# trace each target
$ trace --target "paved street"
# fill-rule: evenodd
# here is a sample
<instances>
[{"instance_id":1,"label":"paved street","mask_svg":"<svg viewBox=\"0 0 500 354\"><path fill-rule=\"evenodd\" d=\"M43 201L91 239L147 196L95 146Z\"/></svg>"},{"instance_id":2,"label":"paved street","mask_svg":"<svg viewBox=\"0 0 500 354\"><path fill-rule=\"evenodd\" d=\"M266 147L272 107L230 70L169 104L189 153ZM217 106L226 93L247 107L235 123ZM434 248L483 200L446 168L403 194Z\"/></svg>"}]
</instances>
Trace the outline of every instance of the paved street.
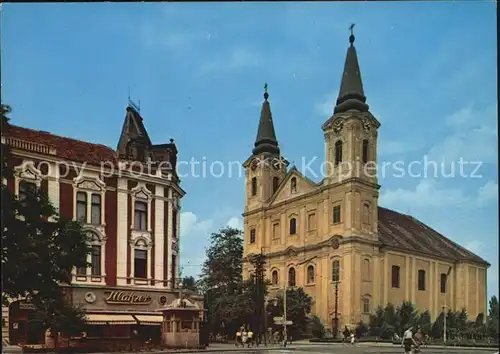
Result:
<instances>
[{"instance_id":1,"label":"paved street","mask_svg":"<svg viewBox=\"0 0 500 354\"><path fill-rule=\"evenodd\" d=\"M369 346L365 344L357 345L354 346L338 344L298 344L296 345L292 345L290 349L283 348L255 349L246 350L244 349L231 351L231 353L244 354L266 353L273 354L332 354L359 354L386 353L403 354L403 348L396 346ZM421 352L423 354L451 354L460 353L489 354L497 353L498 349L454 348L423 348ZM209 350L216 350L217 348L209 348Z\"/></svg>"}]
</instances>

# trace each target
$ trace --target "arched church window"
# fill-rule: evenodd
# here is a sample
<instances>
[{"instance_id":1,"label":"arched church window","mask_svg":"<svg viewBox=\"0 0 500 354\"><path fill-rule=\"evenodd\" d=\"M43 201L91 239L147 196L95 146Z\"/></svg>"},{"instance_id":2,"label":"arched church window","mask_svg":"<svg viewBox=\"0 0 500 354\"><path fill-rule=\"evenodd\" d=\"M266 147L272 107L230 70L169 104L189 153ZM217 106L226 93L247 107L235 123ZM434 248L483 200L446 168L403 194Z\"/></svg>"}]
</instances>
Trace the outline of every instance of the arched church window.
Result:
<instances>
[{"instance_id":1,"label":"arched church window","mask_svg":"<svg viewBox=\"0 0 500 354\"><path fill-rule=\"evenodd\" d=\"M278 271L276 270L275 269L272 273L272 285L278 285L279 278L278 275Z\"/></svg>"},{"instance_id":2,"label":"arched church window","mask_svg":"<svg viewBox=\"0 0 500 354\"><path fill-rule=\"evenodd\" d=\"M369 143L367 139L364 139L362 143L362 159L363 163L367 163L369 160L369 155L368 157L369 149Z\"/></svg>"},{"instance_id":3,"label":"arched church window","mask_svg":"<svg viewBox=\"0 0 500 354\"><path fill-rule=\"evenodd\" d=\"M292 235L296 234L296 218L291 218L289 223L290 233Z\"/></svg>"},{"instance_id":4,"label":"arched church window","mask_svg":"<svg viewBox=\"0 0 500 354\"><path fill-rule=\"evenodd\" d=\"M335 144L335 165L339 165L342 161L342 141L338 140Z\"/></svg>"},{"instance_id":5,"label":"arched church window","mask_svg":"<svg viewBox=\"0 0 500 354\"><path fill-rule=\"evenodd\" d=\"M313 265L309 265L307 269L307 283L310 284L314 283L315 281L315 274L314 267Z\"/></svg>"},{"instance_id":6,"label":"arched church window","mask_svg":"<svg viewBox=\"0 0 500 354\"><path fill-rule=\"evenodd\" d=\"M257 194L257 178L255 177L253 177L251 181L251 195L254 196Z\"/></svg>"}]
</instances>

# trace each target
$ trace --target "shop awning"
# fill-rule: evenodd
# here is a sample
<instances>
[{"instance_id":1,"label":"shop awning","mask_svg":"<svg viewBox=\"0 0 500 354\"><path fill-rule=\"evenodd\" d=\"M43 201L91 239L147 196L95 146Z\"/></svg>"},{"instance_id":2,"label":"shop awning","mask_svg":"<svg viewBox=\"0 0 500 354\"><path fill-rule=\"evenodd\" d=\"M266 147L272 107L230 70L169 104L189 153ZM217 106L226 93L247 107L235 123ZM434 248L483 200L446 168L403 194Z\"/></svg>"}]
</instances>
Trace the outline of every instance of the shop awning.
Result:
<instances>
[{"instance_id":1,"label":"shop awning","mask_svg":"<svg viewBox=\"0 0 500 354\"><path fill-rule=\"evenodd\" d=\"M161 325L163 322L163 315L133 315L141 325Z\"/></svg>"},{"instance_id":2,"label":"shop awning","mask_svg":"<svg viewBox=\"0 0 500 354\"><path fill-rule=\"evenodd\" d=\"M137 324L137 322L131 315L125 314L90 314L86 313L86 323L91 324L99 325L116 324Z\"/></svg>"}]
</instances>

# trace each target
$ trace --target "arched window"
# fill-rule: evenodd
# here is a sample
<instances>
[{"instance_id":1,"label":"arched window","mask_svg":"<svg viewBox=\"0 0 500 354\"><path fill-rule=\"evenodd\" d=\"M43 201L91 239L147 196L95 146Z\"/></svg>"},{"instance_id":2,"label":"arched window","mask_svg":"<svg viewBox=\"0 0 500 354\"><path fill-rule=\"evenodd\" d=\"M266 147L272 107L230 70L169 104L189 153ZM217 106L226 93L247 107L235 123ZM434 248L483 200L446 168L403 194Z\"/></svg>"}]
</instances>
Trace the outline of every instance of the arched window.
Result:
<instances>
[{"instance_id":1,"label":"arched window","mask_svg":"<svg viewBox=\"0 0 500 354\"><path fill-rule=\"evenodd\" d=\"M273 180L273 192L274 194L277 190L279 186L279 179L278 177L274 177Z\"/></svg>"},{"instance_id":2,"label":"arched window","mask_svg":"<svg viewBox=\"0 0 500 354\"><path fill-rule=\"evenodd\" d=\"M369 148L369 143L367 139L364 139L362 144L362 159L363 163L367 163L369 159L368 152L369 154L368 146Z\"/></svg>"},{"instance_id":3,"label":"arched window","mask_svg":"<svg viewBox=\"0 0 500 354\"><path fill-rule=\"evenodd\" d=\"M423 291L425 291L425 270L418 270L418 290Z\"/></svg>"},{"instance_id":4,"label":"arched window","mask_svg":"<svg viewBox=\"0 0 500 354\"><path fill-rule=\"evenodd\" d=\"M315 274L314 267L313 265L309 265L307 269L307 283L310 284L314 283L315 281Z\"/></svg>"},{"instance_id":5,"label":"arched window","mask_svg":"<svg viewBox=\"0 0 500 354\"><path fill-rule=\"evenodd\" d=\"M370 224L370 204L367 202L366 201L363 205L363 223L366 224Z\"/></svg>"},{"instance_id":6,"label":"arched window","mask_svg":"<svg viewBox=\"0 0 500 354\"><path fill-rule=\"evenodd\" d=\"M296 193L297 189L297 181L295 177L294 176L291 180L291 193Z\"/></svg>"},{"instance_id":7,"label":"arched window","mask_svg":"<svg viewBox=\"0 0 500 354\"><path fill-rule=\"evenodd\" d=\"M339 165L342 161L342 141L338 140L335 144L335 165Z\"/></svg>"},{"instance_id":8,"label":"arched window","mask_svg":"<svg viewBox=\"0 0 500 354\"><path fill-rule=\"evenodd\" d=\"M441 273L440 278L440 292L442 293L446 293L446 292L447 274L443 273Z\"/></svg>"},{"instance_id":9,"label":"arched window","mask_svg":"<svg viewBox=\"0 0 500 354\"><path fill-rule=\"evenodd\" d=\"M252 244L256 242L256 231L255 229L251 229L250 231L250 235L249 242Z\"/></svg>"},{"instance_id":10,"label":"arched window","mask_svg":"<svg viewBox=\"0 0 500 354\"><path fill-rule=\"evenodd\" d=\"M138 240L135 245L134 254L134 278L140 278L147 279L147 274L148 252L146 242L143 240Z\"/></svg>"},{"instance_id":11,"label":"arched window","mask_svg":"<svg viewBox=\"0 0 500 354\"><path fill-rule=\"evenodd\" d=\"M399 288L400 286L400 267L398 266L392 266L392 275L391 279L392 287L395 288Z\"/></svg>"},{"instance_id":12,"label":"arched window","mask_svg":"<svg viewBox=\"0 0 500 354\"><path fill-rule=\"evenodd\" d=\"M251 181L251 194L252 196L256 196L257 192L257 178L255 177L253 177Z\"/></svg>"},{"instance_id":13,"label":"arched window","mask_svg":"<svg viewBox=\"0 0 500 354\"><path fill-rule=\"evenodd\" d=\"M332 281L335 282L339 282L340 280L340 261L338 260L334 260L332 263Z\"/></svg>"},{"instance_id":14,"label":"arched window","mask_svg":"<svg viewBox=\"0 0 500 354\"><path fill-rule=\"evenodd\" d=\"M290 235L292 235L296 234L296 219L292 217L289 222Z\"/></svg>"},{"instance_id":15,"label":"arched window","mask_svg":"<svg viewBox=\"0 0 500 354\"><path fill-rule=\"evenodd\" d=\"M272 285L278 285L279 280L278 271L276 270L275 269L272 273Z\"/></svg>"},{"instance_id":16,"label":"arched window","mask_svg":"<svg viewBox=\"0 0 500 354\"><path fill-rule=\"evenodd\" d=\"M368 297L364 297L362 300L362 303L363 313L370 313L370 299Z\"/></svg>"},{"instance_id":17,"label":"arched window","mask_svg":"<svg viewBox=\"0 0 500 354\"><path fill-rule=\"evenodd\" d=\"M293 267L289 269L288 274L288 286L290 287L294 287L296 283L295 278L295 270Z\"/></svg>"},{"instance_id":18,"label":"arched window","mask_svg":"<svg viewBox=\"0 0 500 354\"><path fill-rule=\"evenodd\" d=\"M363 280L368 281L372 280L371 279L370 266L370 260L366 258L363 261L362 272L362 276Z\"/></svg>"}]
</instances>

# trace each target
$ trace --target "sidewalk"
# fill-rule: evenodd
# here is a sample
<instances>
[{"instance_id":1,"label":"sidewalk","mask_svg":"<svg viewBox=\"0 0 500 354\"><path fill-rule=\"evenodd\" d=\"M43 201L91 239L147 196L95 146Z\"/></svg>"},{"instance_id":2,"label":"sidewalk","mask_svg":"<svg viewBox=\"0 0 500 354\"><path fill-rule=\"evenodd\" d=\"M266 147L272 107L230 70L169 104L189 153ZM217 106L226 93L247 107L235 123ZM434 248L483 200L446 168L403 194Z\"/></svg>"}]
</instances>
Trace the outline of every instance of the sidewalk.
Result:
<instances>
[{"instance_id":1,"label":"sidewalk","mask_svg":"<svg viewBox=\"0 0 500 354\"><path fill-rule=\"evenodd\" d=\"M342 347L344 346L349 347L353 345L349 343L329 342L310 342L306 340L300 341L294 342L294 347L298 348L310 346L331 346ZM448 348L452 349L477 350L483 350L481 351L489 350L493 350L497 348L493 347L478 347L456 346L432 345L422 346L422 350L429 349L444 349ZM396 348L400 346L392 343L380 342L356 342L354 346L359 347L392 347Z\"/></svg>"},{"instance_id":2,"label":"sidewalk","mask_svg":"<svg viewBox=\"0 0 500 354\"><path fill-rule=\"evenodd\" d=\"M283 348L282 346L266 346L261 345L257 347L244 348L240 347L236 347L235 344L221 344L215 343L210 345L205 349L177 349L179 350L172 349L168 350L154 351L154 354L191 353L211 353L234 352L249 352L267 350L265 351L282 350L295 350L295 346ZM137 354L137 352L132 353L118 353L121 354ZM110 354L108 353L93 353L96 354ZM146 351L141 353L147 354L148 352Z\"/></svg>"}]
</instances>

